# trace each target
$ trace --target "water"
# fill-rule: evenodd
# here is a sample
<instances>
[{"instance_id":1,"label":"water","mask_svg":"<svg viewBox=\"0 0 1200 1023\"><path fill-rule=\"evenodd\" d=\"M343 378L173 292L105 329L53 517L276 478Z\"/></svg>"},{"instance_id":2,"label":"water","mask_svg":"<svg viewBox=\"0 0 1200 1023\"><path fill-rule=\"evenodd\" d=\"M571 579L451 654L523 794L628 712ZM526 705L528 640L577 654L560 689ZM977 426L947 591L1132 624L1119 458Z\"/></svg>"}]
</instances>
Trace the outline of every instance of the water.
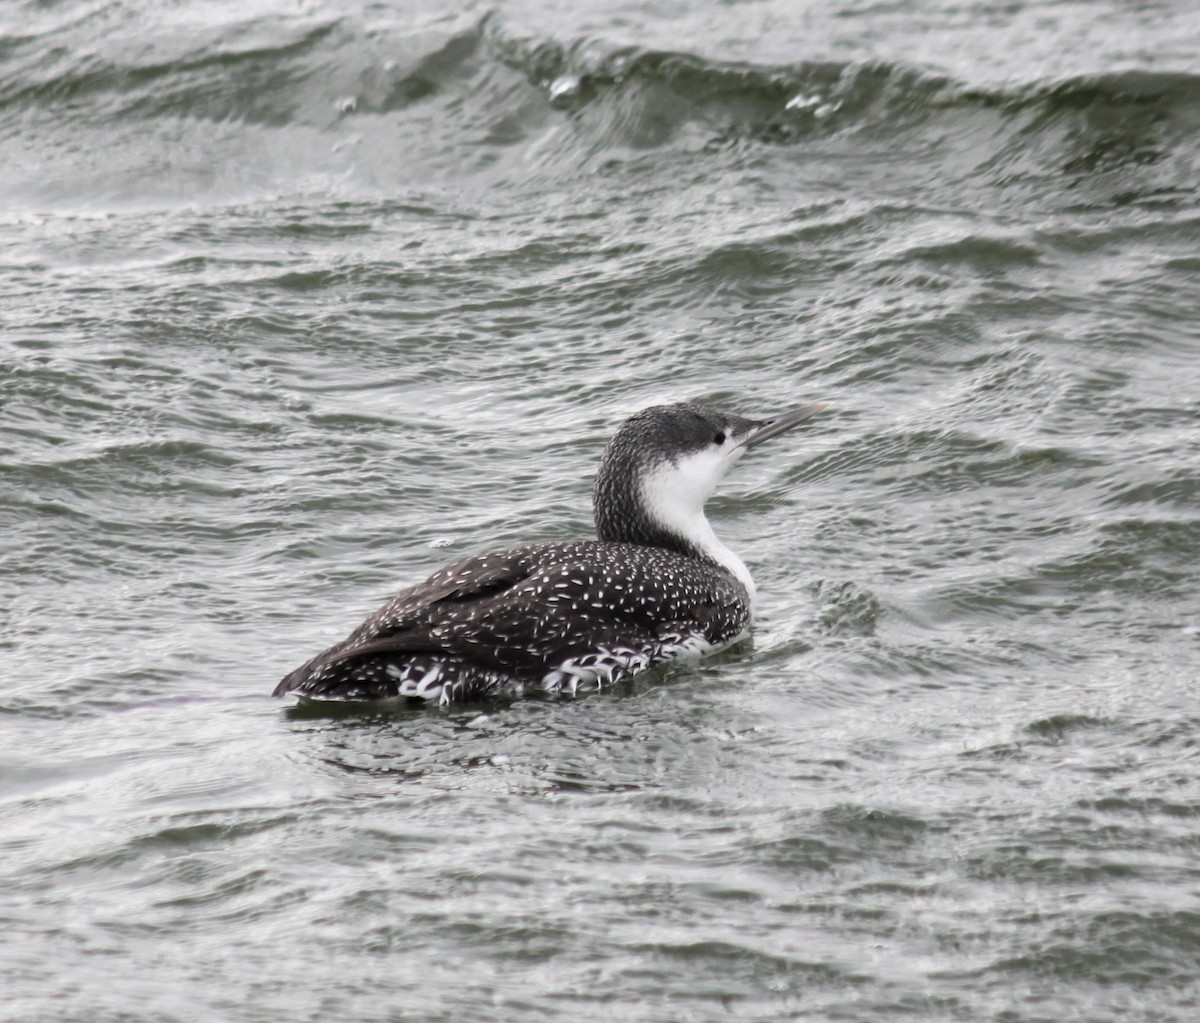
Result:
<instances>
[{"instance_id":1,"label":"water","mask_svg":"<svg viewBox=\"0 0 1200 1023\"><path fill-rule=\"evenodd\" d=\"M645 3L356 6L283 2L174 4L12 3L0 43L0 596L0 1015L18 1021L323 1020L1194 1020L1199 996L1200 341L1200 25L1189 3ZM644 404L700 398L748 415L828 399L836 409L745 459L709 511L755 573L763 604L753 646L586 698L374 716L297 717L267 695L279 677L344 633L397 588L456 556L516 542L588 535L590 473L620 418Z\"/></svg>"}]
</instances>

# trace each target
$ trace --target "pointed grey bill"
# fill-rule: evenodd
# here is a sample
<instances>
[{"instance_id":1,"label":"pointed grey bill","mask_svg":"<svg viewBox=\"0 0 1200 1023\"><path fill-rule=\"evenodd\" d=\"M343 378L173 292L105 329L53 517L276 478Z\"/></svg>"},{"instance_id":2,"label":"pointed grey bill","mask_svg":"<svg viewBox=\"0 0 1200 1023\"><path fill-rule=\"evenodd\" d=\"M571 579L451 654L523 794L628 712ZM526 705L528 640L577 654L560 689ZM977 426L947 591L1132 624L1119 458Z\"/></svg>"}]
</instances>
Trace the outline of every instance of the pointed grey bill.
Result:
<instances>
[{"instance_id":1,"label":"pointed grey bill","mask_svg":"<svg viewBox=\"0 0 1200 1023\"><path fill-rule=\"evenodd\" d=\"M742 442L742 446L748 449L789 430L828 408L830 403L820 402L798 408L765 421Z\"/></svg>"}]
</instances>

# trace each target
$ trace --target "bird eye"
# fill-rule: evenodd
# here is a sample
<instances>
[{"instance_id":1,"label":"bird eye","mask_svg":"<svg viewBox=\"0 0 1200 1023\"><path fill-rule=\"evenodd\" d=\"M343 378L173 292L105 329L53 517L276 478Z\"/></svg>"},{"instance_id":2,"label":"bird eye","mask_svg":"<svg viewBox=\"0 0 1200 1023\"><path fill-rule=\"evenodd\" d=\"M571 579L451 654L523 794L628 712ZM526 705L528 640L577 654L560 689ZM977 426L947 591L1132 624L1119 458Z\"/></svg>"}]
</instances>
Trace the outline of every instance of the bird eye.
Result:
<instances>
[{"instance_id":1,"label":"bird eye","mask_svg":"<svg viewBox=\"0 0 1200 1023\"><path fill-rule=\"evenodd\" d=\"M725 442L726 438L724 431L720 431L715 434L713 439L713 443L717 445L721 445Z\"/></svg>"}]
</instances>

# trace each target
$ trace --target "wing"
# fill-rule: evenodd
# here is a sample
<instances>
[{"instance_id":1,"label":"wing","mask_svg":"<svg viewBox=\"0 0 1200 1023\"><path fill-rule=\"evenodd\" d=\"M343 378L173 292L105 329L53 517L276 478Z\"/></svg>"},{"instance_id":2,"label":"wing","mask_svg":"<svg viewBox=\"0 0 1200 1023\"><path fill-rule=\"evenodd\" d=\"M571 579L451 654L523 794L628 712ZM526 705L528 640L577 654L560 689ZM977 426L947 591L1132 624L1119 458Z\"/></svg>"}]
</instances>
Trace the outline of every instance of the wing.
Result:
<instances>
[{"instance_id":1,"label":"wing","mask_svg":"<svg viewBox=\"0 0 1200 1023\"><path fill-rule=\"evenodd\" d=\"M422 643L421 650L436 649L458 659L481 662L522 678L539 679L563 664L601 652L614 653L644 667L668 655L667 649L693 642L702 647L723 645L744 629L748 618L741 588L731 578L728 583L692 559L664 551L652 551L627 545L581 544L546 548L522 578L504 589L468 602L438 606L418 635L406 636L405 643Z\"/></svg>"},{"instance_id":2,"label":"wing","mask_svg":"<svg viewBox=\"0 0 1200 1023\"><path fill-rule=\"evenodd\" d=\"M390 653L438 651L442 649L428 629L438 610L487 599L507 591L529 577L537 548L522 547L500 552L470 557L445 567L424 581L401 592L368 618L344 640L315 657L283 678L272 692L275 697L301 687L306 680L323 668L367 656Z\"/></svg>"},{"instance_id":3,"label":"wing","mask_svg":"<svg viewBox=\"0 0 1200 1023\"><path fill-rule=\"evenodd\" d=\"M741 587L680 554L630 545L586 541L572 544L544 544L464 559L395 597L344 640L285 677L275 689L275 695L316 686L326 692L338 689L344 680L358 682L370 664L455 662L467 673L537 682L575 668L597 680L623 677L685 650L723 646L745 627L748 616Z\"/></svg>"}]
</instances>

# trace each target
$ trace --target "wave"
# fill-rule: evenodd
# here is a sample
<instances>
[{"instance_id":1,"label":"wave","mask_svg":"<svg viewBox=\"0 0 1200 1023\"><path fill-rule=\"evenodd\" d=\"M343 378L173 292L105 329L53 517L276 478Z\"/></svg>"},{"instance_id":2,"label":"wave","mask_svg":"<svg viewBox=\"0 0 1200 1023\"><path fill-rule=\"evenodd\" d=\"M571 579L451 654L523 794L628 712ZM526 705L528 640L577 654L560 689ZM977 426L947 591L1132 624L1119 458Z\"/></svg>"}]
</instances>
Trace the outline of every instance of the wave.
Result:
<instances>
[{"instance_id":1,"label":"wave","mask_svg":"<svg viewBox=\"0 0 1200 1023\"><path fill-rule=\"evenodd\" d=\"M606 93L641 86L660 86L708 114L725 113L730 119L770 126L762 133L769 141L796 138L813 125L843 126L875 116L959 108L1014 112L1035 109L1045 113L1136 109L1160 114L1200 108L1200 74L1134 69L1014 85L1008 88L978 87L943 74L903 64L874 61L804 61L784 66L764 66L707 58L691 54L623 47L606 50L591 39L562 43L510 34L496 17L488 17L479 26L493 56L515 70L562 108L578 109Z\"/></svg>"},{"instance_id":2,"label":"wave","mask_svg":"<svg viewBox=\"0 0 1200 1023\"><path fill-rule=\"evenodd\" d=\"M125 113L135 116L184 109L196 116L227 116L231 107L249 119L258 111L295 108L296 89L324 91L332 109L340 99L342 113L391 111L444 94L453 79L485 81L490 63L515 71L555 109L576 111L617 91L663 88L705 116L757 126L769 142L797 138L814 125L845 126L874 115L950 108L1053 112L1138 110L1158 115L1195 110L1200 104L1200 73L1132 69L1014 85L1008 88L980 87L922 68L878 61L804 61L782 66L758 65L686 53L615 46L588 37L566 42L518 33L494 12L448 31L378 33L347 18L251 19L200 34L184 33L134 48L119 33L108 50L77 46L52 34L8 38L0 48L7 69L0 76L0 108L58 104L110 94L126 96ZM361 86L362 95L338 86Z\"/></svg>"},{"instance_id":3,"label":"wave","mask_svg":"<svg viewBox=\"0 0 1200 1023\"><path fill-rule=\"evenodd\" d=\"M819 151L883 153L885 161L907 149L926 162L941 160L948 172L1008 188L1057 178L1081 205L1125 205L1138 202L1172 203L1192 194L1200 157L1193 128L1200 111L1200 74L1132 69L996 87L980 87L940 73L898 63L815 61L773 67L723 61L682 53L623 48L604 51L588 40L565 44L511 36L494 20L486 23L485 39L494 56L519 73L552 104L573 114L577 125L598 124L615 146L658 146L702 132L704 149L755 145L815 148ZM1078 195L1098 175L1118 176L1132 169L1136 179L1122 185L1104 181L1099 194ZM594 117L592 109L622 106L621 116Z\"/></svg>"},{"instance_id":4,"label":"wave","mask_svg":"<svg viewBox=\"0 0 1200 1023\"><path fill-rule=\"evenodd\" d=\"M435 30L373 29L351 16L251 20L132 46L132 22L99 48L76 45L79 25L8 40L0 87L0 155L34 175L39 164L29 158L34 134L54 163L78 161L81 148L102 165L111 160L114 181L151 159L144 152L120 161L108 151L144 150L146 121L170 122L160 141L185 153L183 162L249 166L257 160L294 174L299 163L328 182L357 177L374 184L503 176L515 153L539 175L597 171L646 151L718 152L763 147L902 161L939 169L945 178L1012 189L1056 178L1078 204L1174 203L1193 193L1200 155L1193 126L1200 111L1200 74L1134 69L988 88L919 67L876 61L801 61L786 65L759 65L681 52L615 46L587 37L565 42L519 32L495 12ZM283 132L286 140L263 142L262 132Z\"/></svg>"}]
</instances>

